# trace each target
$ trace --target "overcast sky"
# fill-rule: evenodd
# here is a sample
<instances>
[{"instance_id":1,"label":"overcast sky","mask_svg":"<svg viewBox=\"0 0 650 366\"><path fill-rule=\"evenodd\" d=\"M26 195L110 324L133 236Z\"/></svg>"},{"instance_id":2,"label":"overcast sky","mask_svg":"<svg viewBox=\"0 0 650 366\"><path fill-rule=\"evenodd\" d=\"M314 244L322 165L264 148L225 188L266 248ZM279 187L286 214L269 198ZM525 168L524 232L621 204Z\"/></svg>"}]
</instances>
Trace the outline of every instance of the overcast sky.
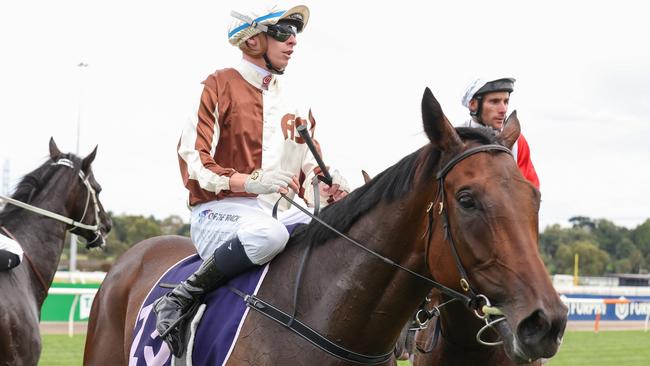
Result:
<instances>
[{"instance_id":1,"label":"overcast sky","mask_svg":"<svg viewBox=\"0 0 650 366\"><path fill-rule=\"evenodd\" d=\"M427 142L419 115L423 88L430 86L450 120L457 125L469 117L459 102L468 81L477 76L509 76L517 78L510 109L517 109L542 186L541 228L554 223L567 224L567 219L576 215L607 219L632 228L650 216L650 26L643 1L550 1L539 2L519 1L397 1L393 2L305 1L311 10L311 20L299 40L285 79L299 93L298 102L312 108L318 124L316 135L323 147L325 163L342 171L354 188L362 184L361 168L375 175ZM0 5L0 167L10 167L10 188L48 156L48 137L53 136L62 151L76 151L77 123L80 119L80 151L83 156L99 145L94 172L104 189L101 198L106 208L118 214L153 214L159 219L175 213L187 219L186 194L179 175L175 148L188 112L194 109L196 85L214 70L235 65L242 54L226 42L231 10L245 11L263 1L3 1Z\"/></svg>"}]
</instances>

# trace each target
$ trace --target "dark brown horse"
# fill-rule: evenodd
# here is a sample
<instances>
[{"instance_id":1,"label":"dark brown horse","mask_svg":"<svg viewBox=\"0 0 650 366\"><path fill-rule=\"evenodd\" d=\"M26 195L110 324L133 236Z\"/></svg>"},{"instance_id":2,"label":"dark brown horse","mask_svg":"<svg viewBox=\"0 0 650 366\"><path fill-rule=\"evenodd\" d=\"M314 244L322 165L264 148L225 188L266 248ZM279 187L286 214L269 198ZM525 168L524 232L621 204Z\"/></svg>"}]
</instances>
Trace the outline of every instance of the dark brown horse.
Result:
<instances>
[{"instance_id":1,"label":"dark brown horse","mask_svg":"<svg viewBox=\"0 0 650 366\"><path fill-rule=\"evenodd\" d=\"M66 231L70 230L86 239L90 246L101 246L112 225L97 196L101 188L95 180L91 167L97 149L83 159L71 154L61 154L54 141L50 139L50 157L46 162L23 178L12 196L1 199L6 205L0 215L0 224L3 228L2 233L14 237L24 250L24 262L11 270L0 272L0 365L36 365L40 357L41 347L39 325L41 308L55 274L64 245Z\"/></svg>"},{"instance_id":2,"label":"dark brown horse","mask_svg":"<svg viewBox=\"0 0 650 366\"><path fill-rule=\"evenodd\" d=\"M502 337L507 340L508 355L518 361L550 356L556 352L566 321L566 309L555 293L537 250L539 192L522 177L512 157L502 145L511 146L518 136L518 122L513 121L499 139L486 130L453 128L444 115L439 104L427 88L422 103L424 129L431 142L405 158L341 200L321 211L323 220L364 246L358 246L315 221L293 233L285 251L274 260L257 296L291 314L295 276L307 244L314 243L303 274L297 304L297 319L339 346L356 353L370 356L391 354L402 327L432 286L458 297L466 306L480 307L481 299L475 295L482 294L502 310L507 319L499 328ZM139 309L147 293L169 266L195 250L189 240L176 237L157 237L139 243L121 257L108 274L92 306L84 358L85 365L127 365L133 329ZM250 311L228 360L228 365L350 365L355 363L331 356L285 327L254 311ZM461 289L459 271L467 272L462 284L468 291ZM395 364L392 357L376 364ZM457 252L462 269L457 265L452 252ZM434 283L424 277L437 279Z\"/></svg>"},{"instance_id":3,"label":"dark brown horse","mask_svg":"<svg viewBox=\"0 0 650 366\"><path fill-rule=\"evenodd\" d=\"M468 310L465 306L434 290L429 296L431 301L427 308L432 311L434 306L438 307L439 315L429 320L426 328L417 332L415 342L417 346L417 351L410 350L414 356L414 366L472 366L476 365L489 366L513 366L518 364L507 356L506 348L502 345L487 346L476 341L476 336L480 329L486 325L484 321L476 317L473 311ZM483 341L498 343L499 335L492 329L488 329L481 338ZM541 359L524 365L536 366L541 365Z\"/></svg>"}]
</instances>

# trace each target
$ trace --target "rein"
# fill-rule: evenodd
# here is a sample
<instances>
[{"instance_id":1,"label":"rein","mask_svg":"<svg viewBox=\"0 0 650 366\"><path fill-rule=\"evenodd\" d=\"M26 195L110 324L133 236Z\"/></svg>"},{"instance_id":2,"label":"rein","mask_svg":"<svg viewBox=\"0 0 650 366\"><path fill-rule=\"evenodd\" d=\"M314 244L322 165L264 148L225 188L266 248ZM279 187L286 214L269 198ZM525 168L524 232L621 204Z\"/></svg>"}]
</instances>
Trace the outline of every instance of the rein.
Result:
<instances>
[{"instance_id":1,"label":"rein","mask_svg":"<svg viewBox=\"0 0 650 366\"><path fill-rule=\"evenodd\" d=\"M486 296L477 293L474 287L470 285L466 272L463 266L456 248L456 244L450 231L447 214L444 208L445 195L444 190L444 180L447 174L460 162L468 157L481 152L496 151L511 153L509 149L500 145L490 144L471 148L455 156L440 169L436 175L439 187L437 195L434 201L438 201L438 214L442 216L445 237L449 243L456 262L457 268L461 276L461 287L469 296L454 290L432 279L403 266L384 256L372 250L333 227L301 206L284 194L280 196L310 217L360 249L388 264L426 282L433 287L456 300L460 301L467 307L474 310L476 316L486 320L486 328L497 322L488 323L489 315L504 315L498 308L492 307ZM317 332L295 319L298 288L294 292L294 310L291 316L285 313L253 295L247 294L231 287L231 291L242 297L248 307L253 309L293 331L322 350L336 357L354 363L371 365L385 362L393 355L392 351L382 355L365 355L353 352L336 344ZM427 209L429 220L429 225L427 229L429 235L425 252L425 265L431 241L434 221L432 207L432 201ZM297 277L296 287L299 286L303 268L312 245L309 245L303 258ZM314 190L315 202L318 202L317 190ZM273 210L274 218L277 206L277 202ZM480 337L481 331L476 337L481 342ZM483 315L478 313L479 307Z\"/></svg>"},{"instance_id":2,"label":"rein","mask_svg":"<svg viewBox=\"0 0 650 366\"><path fill-rule=\"evenodd\" d=\"M40 215L65 223L74 227L91 231L100 236L99 229L99 207L96 196L96 193L89 182L88 179L82 171L79 171L78 175L86 187L88 193L86 199L86 203L82 217L79 221L74 220L65 216L52 212L3 195L0 195L0 200L4 200L8 203L22 208ZM88 225L81 222L85 218L91 198L92 198L95 214L95 225ZM72 168L74 166L71 160L63 158L55 162L51 163L51 165L60 165Z\"/></svg>"}]
</instances>

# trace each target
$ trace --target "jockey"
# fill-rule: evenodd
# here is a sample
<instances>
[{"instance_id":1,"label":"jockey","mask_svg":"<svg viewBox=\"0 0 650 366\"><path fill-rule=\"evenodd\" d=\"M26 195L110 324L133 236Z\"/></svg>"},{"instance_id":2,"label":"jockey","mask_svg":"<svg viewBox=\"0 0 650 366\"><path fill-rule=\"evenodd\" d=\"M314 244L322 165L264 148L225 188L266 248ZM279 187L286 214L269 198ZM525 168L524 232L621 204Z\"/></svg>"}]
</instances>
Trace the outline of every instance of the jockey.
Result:
<instances>
[{"instance_id":1,"label":"jockey","mask_svg":"<svg viewBox=\"0 0 650 366\"><path fill-rule=\"evenodd\" d=\"M462 125L465 127L480 127L478 126L490 127L499 131L503 128L506 117L510 95L514 89L515 78L507 78L493 79L489 80L478 78L469 84L462 99L462 105L469 109L471 118ZM531 159L529 146L522 133L513 147L513 154L516 158L517 164L524 177L539 190L540 185L539 180Z\"/></svg>"},{"instance_id":2,"label":"jockey","mask_svg":"<svg viewBox=\"0 0 650 366\"><path fill-rule=\"evenodd\" d=\"M280 76L284 73L296 46L298 34L306 27L310 13L306 6L296 6L288 10L280 10L274 7L261 12L231 13L235 20L228 34L229 42L241 50L243 59L237 66L216 71L202 82L198 110L184 126L178 147L179 166L184 184L189 191L189 203L191 210L191 239L204 262L197 271L154 304L154 311L157 315L157 329L175 356L183 355L185 329L196 308L205 295L235 276L251 268L267 263L283 250L290 237L285 225L310 222L311 218L284 200L280 201L278 220L271 217L272 207L284 193L291 198L298 196L304 199L307 206L312 207L315 199L311 181L319 173L318 164L295 129L300 125L306 125L313 136L315 122L310 114L308 119L300 118L288 97ZM338 171L332 171L333 182L331 186L320 183L317 194L320 205L343 198L349 191L348 184Z\"/></svg>"},{"instance_id":3,"label":"jockey","mask_svg":"<svg viewBox=\"0 0 650 366\"><path fill-rule=\"evenodd\" d=\"M0 233L0 271L3 271L11 269L17 266L22 262L23 256L23 251L20 245L14 240Z\"/></svg>"}]
</instances>

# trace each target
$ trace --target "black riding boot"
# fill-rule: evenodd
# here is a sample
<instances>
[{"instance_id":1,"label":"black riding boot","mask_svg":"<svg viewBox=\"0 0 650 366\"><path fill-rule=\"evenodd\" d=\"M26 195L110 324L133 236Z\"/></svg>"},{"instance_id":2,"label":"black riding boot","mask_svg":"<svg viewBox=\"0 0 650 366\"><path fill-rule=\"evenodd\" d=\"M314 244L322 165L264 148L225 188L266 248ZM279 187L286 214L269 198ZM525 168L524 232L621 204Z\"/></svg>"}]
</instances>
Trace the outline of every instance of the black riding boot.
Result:
<instances>
[{"instance_id":1,"label":"black riding boot","mask_svg":"<svg viewBox=\"0 0 650 366\"><path fill-rule=\"evenodd\" d=\"M213 255L206 259L195 273L175 287L171 292L155 301L153 309L157 316L156 328L169 347L173 355L179 357L185 353L185 335L187 326L197 310L205 295L239 274L255 266L247 256L241 243L238 239L234 238L220 246Z\"/></svg>"},{"instance_id":2,"label":"black riding boot","mask_svg":"<svg viewBox=\"0 0 650 366\"><path fill-rule=\"evenodd\" d=\"M0 249L0 271L3 271L11 269L15 267L19 264L20 264L20 257L14 253L11 252L7 250Z\"/></svg>"}]
</instances>

